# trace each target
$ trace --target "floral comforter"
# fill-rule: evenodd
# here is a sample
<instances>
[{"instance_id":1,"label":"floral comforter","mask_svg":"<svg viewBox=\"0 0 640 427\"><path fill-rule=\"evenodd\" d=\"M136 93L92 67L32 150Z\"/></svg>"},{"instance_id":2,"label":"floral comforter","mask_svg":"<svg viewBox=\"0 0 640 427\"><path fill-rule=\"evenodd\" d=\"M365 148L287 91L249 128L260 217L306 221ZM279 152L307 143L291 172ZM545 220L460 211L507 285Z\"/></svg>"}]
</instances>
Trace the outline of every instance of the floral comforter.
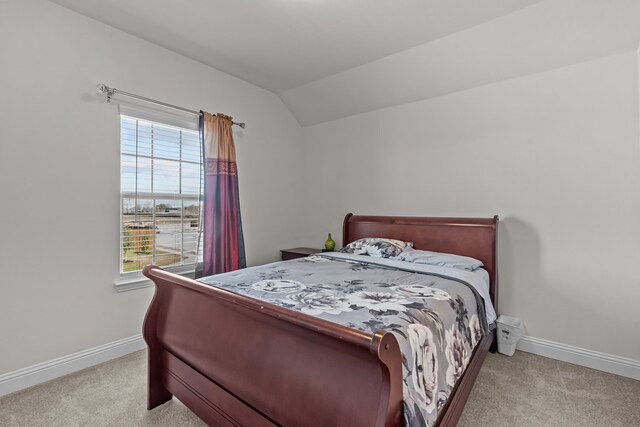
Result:
<instances>
[{"instance_id":1,"label":"floral comforter","mask_svg":"<svg viewBox=\"0 0 640 427\"><path fill-rule=\"evenodd\" d=\"M415 271L411 263L399 261L401 268L383 265L379 259L366 256L330 253L244 269L199 279L204 283L216 286L363 331L374 332L379 330L392 331L398 340L403 357L404 420L406 426L429 426L433 424L457 381L465 370L474 348L488 331L482 298L474 287L458 278L437 276Z\"/></svg>"}]
</instances>

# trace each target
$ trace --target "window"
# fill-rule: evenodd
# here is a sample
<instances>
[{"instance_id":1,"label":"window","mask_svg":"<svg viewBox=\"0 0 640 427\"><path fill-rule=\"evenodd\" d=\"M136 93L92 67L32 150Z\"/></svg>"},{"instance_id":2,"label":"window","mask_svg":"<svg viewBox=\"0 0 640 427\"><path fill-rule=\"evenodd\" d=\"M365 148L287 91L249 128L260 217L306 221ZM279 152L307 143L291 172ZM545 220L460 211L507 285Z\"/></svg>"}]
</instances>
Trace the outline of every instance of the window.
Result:
<instances>
[{"instance_id":1,"label":"window","mask_svg":"<svg viewBox=\"0 0 640 427\"><path fill-rule=\"evenodd\" d=\"M162 122L148 120L145 115L124 114L121 108L121 178L120 267L121 279L139 278L141 270L146 264L155 264L179 272L193 270L198 259L200 238L200 202L202 198L201 147L197 130L168 124L166 120Z\"/></svg>"}]
</instances>

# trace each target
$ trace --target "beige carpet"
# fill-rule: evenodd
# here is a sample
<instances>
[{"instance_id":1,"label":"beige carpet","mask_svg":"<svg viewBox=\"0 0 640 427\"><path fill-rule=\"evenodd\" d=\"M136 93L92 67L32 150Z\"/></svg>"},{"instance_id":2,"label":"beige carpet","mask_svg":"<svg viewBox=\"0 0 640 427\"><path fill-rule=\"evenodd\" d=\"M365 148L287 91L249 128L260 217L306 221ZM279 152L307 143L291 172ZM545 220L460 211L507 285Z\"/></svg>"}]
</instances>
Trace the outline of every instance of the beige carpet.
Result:
<instances>
[{"instance_id":1,"label":"beige carpet","mask_svg":"<svg viewBox=\"0 0 640 427\"><path fill-rule=\"evenodd\" d=\"M489 354L480 374L459 425L463 427L483 426L615 426L640 427L640 382L516 351L513 357ZM140 352L4 397L0 399L0 427L27 426L200 426L205 425L176 399L152 411L146 411L146 353Z\"/></svg>"}]
</instances>

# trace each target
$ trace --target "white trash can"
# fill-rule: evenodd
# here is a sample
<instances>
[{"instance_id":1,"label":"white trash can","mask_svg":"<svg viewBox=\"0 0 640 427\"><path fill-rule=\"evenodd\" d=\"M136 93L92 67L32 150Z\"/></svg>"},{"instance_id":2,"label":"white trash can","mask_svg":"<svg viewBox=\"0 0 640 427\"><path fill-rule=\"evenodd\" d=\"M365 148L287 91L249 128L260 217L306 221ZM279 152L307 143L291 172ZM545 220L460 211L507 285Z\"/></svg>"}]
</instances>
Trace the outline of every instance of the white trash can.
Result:
<instances>
[{"instance_id":1,"label":"white trash can","mask_svg":"<svg viewBox=\"0 0 640 427\"><path fill-rule=\"evenodd\" d=\"M500 315L497 320L498 350L501 354L511 356L515 353L517 342L521 339L524 334L524 328L522 320L512 317L504 315Z\"/></svg>"}]
</instances>

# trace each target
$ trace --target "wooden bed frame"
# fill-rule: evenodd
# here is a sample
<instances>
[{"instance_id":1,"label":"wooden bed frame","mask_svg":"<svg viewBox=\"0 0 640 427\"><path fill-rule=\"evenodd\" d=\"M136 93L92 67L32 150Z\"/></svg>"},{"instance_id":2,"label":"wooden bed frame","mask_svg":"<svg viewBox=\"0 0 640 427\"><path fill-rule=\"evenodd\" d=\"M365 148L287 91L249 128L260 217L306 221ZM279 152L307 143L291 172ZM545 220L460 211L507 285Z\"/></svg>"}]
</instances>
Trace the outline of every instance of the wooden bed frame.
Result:
<instances>
[{"instance_id":1,"label":"wooden bed frame","mask_svg":"<svg viewBox=\"0 0 640 427\"><path fill-rule=\"evenodd\" d=\"M143 273L156 283L156 291L144 321L143 336L148 345L148 410L169 401L174 395L210 426L400 426L402 422L402 370L399 346L392 333L383 331L369 334L211 286L164 271L155 266L146 266ZM491 295L495 305L497 296L496 247L497 218L436 218L376 216L355 216L347 213L343 227L343 245L363 237L385 237L414 242L414 248L466 255L482 260L491 277ZM440 427L456 425L487 352L494 345L494 334L488 334L475 349L467 369L458 382L437 420Z\"/></svg>"}]
</instances>

